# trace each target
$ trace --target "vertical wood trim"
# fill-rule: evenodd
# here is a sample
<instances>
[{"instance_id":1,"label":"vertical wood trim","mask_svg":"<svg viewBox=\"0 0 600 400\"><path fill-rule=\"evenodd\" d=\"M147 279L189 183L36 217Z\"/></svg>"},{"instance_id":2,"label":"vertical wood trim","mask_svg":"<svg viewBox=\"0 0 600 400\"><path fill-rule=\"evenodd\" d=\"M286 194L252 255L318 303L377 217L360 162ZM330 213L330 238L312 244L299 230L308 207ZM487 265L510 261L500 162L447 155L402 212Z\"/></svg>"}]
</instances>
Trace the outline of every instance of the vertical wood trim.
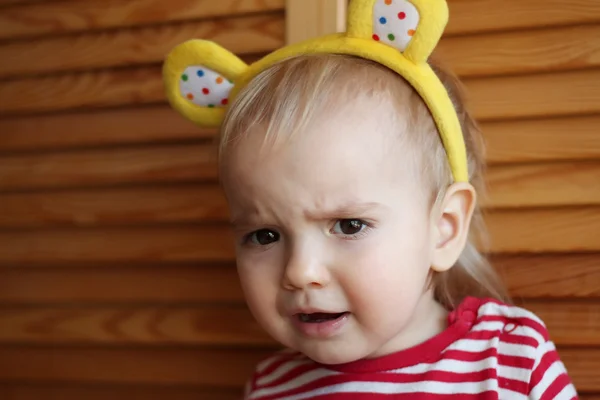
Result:
<instances>
[{"instance_id":1,"label":"vertical wood trim","mask_svg":"<svg viewBox=\"0 0 600 400\"><path fill-rule=\"evenodd\" d=\"M295 43L327 34L344 31L346 26L347 0L286 0L286 43L291 44Z\"/></svg>"}]
</instances>

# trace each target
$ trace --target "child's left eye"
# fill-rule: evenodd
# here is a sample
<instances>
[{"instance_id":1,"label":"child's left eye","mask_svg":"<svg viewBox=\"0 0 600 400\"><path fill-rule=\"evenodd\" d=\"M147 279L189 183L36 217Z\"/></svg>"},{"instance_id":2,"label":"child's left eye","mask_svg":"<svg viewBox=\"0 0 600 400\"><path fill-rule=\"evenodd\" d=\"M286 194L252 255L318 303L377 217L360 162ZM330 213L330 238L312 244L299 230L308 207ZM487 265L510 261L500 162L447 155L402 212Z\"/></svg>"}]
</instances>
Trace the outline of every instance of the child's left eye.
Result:
<instances>
[{"instance_id":1,"label":"child's left eye","mask_svg":"<svg viewBox=\"0 0 600 400\"><path fill-rule=\"evenodd\" d=\"M363 231L367 227L366 223L359 219L341 219L343 220L338 220L332 229L333 233L351 236L359 233Z\"/></svg>"}]
</instances>

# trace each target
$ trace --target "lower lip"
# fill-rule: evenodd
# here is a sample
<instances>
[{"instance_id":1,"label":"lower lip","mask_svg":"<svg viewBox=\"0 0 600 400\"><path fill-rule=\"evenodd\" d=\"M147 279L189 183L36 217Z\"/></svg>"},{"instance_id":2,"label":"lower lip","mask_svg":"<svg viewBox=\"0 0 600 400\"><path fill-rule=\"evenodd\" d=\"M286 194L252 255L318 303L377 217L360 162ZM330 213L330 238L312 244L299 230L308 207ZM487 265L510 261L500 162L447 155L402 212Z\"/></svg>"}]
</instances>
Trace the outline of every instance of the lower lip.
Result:
<instances>
[{"instance_id":1,"label":"lower lip","mask_svg":"<svg viewBox=\"0 0 600 400\"><path fill-rule=\"evenodd\" d=\"M296 314L292 318L294 325L298 330L306 336L316 338L326 338L331 337L338 333L345 325L348 321L351 314L350 313L346 313L336 319L317 323L312 323L302 322Z\"/></svg>"}]
</instances>

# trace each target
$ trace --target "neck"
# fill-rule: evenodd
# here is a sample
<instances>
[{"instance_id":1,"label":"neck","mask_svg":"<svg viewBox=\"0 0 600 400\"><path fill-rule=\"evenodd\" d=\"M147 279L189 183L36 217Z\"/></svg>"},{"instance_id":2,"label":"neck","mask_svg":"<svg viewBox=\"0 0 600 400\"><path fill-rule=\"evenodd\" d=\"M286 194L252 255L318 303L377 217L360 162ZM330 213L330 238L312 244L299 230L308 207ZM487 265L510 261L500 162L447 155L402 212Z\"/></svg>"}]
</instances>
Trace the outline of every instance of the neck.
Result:
<instances>
[{"instance_id":1,"label":"neck","mask_svg":"<svg viewBox=\"0 0 600 400\"><path fill-rule=\"evenodd\" d=\"M444 331L447 326L448 311L440 304L435 300L432 291L428 291L423 294L416 307L410 320L400 333L394 337L374 353L369 356L369 358L374 358L383 356L411 348L420 344L430 339Z\"/></svg>"}]
</instances>

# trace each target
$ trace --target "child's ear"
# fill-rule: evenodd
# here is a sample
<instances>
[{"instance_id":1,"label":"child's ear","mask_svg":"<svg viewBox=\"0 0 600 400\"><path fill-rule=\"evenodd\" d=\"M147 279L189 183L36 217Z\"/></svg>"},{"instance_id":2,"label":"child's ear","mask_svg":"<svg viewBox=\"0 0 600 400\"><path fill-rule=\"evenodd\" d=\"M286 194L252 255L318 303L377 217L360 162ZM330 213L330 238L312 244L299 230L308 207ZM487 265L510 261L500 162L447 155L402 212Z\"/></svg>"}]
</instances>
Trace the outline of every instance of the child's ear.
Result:
<instances>
[{"instance_id":1,"label":"child's ear","mask_svg":"<svg viewBox=\"0 0 600 400\"><path fill-rule=\"evenodd\" d=\"M469 229L476 202L476 193L473 187L468 183L455 183L449 187L443 200L439 208L433 211L432 218L432 223L434 230L433 241L435 239L432 264L432 269L437 272L443 272L449 270L456 263L462 252L468 239Z\"/></svg>"},{"instance_id":2,"label":"child's ear","mask_svg":"<svg viewBox=\"0 0 600 400\"><path fill-rule=\"evenodd\" d=\"M218 127L223 121L226 109L230 101L230 96L235 83L248 68L246 64L231 52L210 41L200 40L190 40L175 47L167 57L163 67L163 79L167 98L173 108L185 117L199 125L206 127Z\"/></svg>"}]
</instances>

